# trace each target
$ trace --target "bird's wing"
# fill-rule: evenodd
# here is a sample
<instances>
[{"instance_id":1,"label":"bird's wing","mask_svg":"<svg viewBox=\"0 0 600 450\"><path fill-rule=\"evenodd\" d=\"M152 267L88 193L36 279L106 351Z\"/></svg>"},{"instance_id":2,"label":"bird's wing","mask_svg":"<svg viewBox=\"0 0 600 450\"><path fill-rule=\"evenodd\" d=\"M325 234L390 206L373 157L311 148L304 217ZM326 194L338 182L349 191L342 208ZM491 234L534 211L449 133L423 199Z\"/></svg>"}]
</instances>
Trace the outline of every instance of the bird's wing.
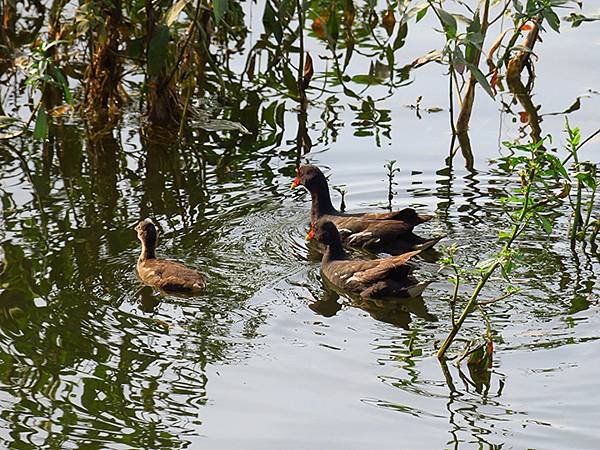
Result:
<instances>
[{"instance_id":1,"label":"bird's wing","mask_svg":"<svg viewBox=\"0 0 600 450\"><path fill-rule=\"evenodd\" d=\"M370 261L372 263L371 267L355 272L351 278L348 281L352 280L364 284L369 284L386 279L403 279L409 274L412 268L406 264L412 257L420 253L422 250L418 250L400 255L382 259Z\"/></svg>"},{"instance_id":2,"label":"bird's wing","mask_svg":"<svg viewBox=\"0 0 600 450\"><path fill-rule=\"evenodd\" d=\"M362 217L366 219L389 221L394 220L398 221L402 221L409 225L413 227L424 222L431 220L434 217L430 215L420 215L412 208L405 208L399 211L395 211L384 213L365 213Z\"/></svg>"}]
</instances>

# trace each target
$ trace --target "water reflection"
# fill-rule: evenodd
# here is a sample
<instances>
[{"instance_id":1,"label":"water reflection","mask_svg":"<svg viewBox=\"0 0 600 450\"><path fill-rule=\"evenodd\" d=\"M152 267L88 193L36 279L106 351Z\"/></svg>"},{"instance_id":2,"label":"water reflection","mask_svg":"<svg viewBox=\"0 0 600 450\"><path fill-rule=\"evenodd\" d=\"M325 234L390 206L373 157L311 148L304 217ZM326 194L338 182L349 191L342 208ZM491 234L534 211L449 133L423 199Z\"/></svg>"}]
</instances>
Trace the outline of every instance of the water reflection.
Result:
<instances>
[{"instance_id":1,"label":"water reflection","mask_svg":"<svg viewBox=\"0 0 600 450\"><path fill-rule=\"evenodd\" d=\"M346 306L350 306L361 309L369 314L375 320L391 324L404 329L408 330L412 321L411 314L426 321L433 322L437 321L437 317L428 311L422 296L417 297L400 299L388 298L390 299L365 299L355 295L349 296L347 292L340 295L337 287L331 284L328 280L323 277L322 282L323 291L315 293L315 299L308 305L311 310L320 315L326 317L333 317Z\"/></svg>"},{"instance_id":2,"label":"water reflection","mask_svg":"<svg viewBox=\"0 0 600 450\"><path fill-rule=\"evenodd\" d=\"M4 255L0 277L0 375L4 391L11 395L2 400L2 420L12 424L11 447L49 446L58 448L68 441L92 445L142 445L146 448L179 448L185 446L185 435L199 425L197 409L206 402L206 364L243 357L244 352L232 351L255 337L266 316L259 310L245 311L242 301L264 285L264 277L255 277L254 267L266 264L260 248L266 236L256 235L258 246L246 246L247 233L237 236L235 221L259 211L279 195L271 180L275 178L269 165L249 167L247 162L256 160L252 149L228 159L216 156L209 142L204 153L179 152L171 141L142 139L142 154L122 150L117 129L89 130L84 134L76 126L53 126L48 144L39 146L23 141L32 150L9 152L2 170L3 188L14 166L21 169L22 180L1 191L3 205L15 205L2 210L8 236L3 236L2 249ZM165 217L164 252L202 258L196 264L218 262L216 270L208 269L213 288L203 299L177 298L141 288L134 274L137 244L130 224L143 215ZM205 181L209 170L212 180L212 195L218 202L205 209L208 192ZM228 286L232 272L247 274L236 289ZM205 215L220 214L220 222L209 223ZM236 136L227 146L236 147ZM249 176L239 177L241 168ZM261 191L270 193L267 201ZM246 188L240 191L240 179Z\"/></svg>"}]
</instances>

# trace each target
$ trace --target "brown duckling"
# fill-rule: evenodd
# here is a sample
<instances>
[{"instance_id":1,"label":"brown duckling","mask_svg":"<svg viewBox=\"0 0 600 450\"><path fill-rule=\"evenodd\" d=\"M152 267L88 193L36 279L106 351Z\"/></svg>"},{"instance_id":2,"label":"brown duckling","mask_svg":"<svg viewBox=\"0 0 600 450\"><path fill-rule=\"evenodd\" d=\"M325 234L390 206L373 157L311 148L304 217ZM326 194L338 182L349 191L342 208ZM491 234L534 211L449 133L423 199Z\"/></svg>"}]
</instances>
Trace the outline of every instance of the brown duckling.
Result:
<instances>
[{"instance_id":1,"label":"brown duckling","mask_svg":"<svg viewBox=\"0 0 600 450\"><path fill-rule=\"evenodd\" d=\"M321 242L327 247L322 260L321 270L326 279L335 286L343 291L359 295L364 299L369 298L373 299L385 297L414 297L420 295L428 284L427 282L419 282L411 275L412 267L406 263L414 256L419 254L421 250L412 251L402 255L370 260L351 260L343 248L340 235L334 223L325 219L320 219L311 229L306 238L310 240L314 238Z\"/></svg>"},{"instance_id":2,"label":"brown duckling","mask_svg":"<svg viewBox=\"0 0 600 450\"><path fill-rule=\"evenodd\" d=\"M315 224L319 219L326 219L332 221L338 229L344 244L377 252L383 251L393 254L397 254L417 250L424 250L436 244L442 237L428 239L420 237L413 233L413 227L432 219L431 215L419 215L413 208L406 208L399 211L380 213L358 213L352 214L342 213L336 210L331 201L327 180L319 168L313 165L302 165L297 170L297 175L292 184L292 189L302 184L310 193L312 198L311 217L311 224Z\"/></svg>"},{"instance_id":3,"label":"brown duckling","mask_svg":"<svg viewBox=\"0 0 600 450\"><path fill-rule=\"evenodd\" d=\"M157 241L157 230L155 224L148 218L139 222L135 228L138 238L142 245L141 253L138 259L137 266L137 271L140 279L146 284L167 291L172 291L192 293L197 293L205 288L205 282L202 276L198 271L188 268L181 264L171 261L156 259L155 252Z\"/></svg>"}]
</instances>

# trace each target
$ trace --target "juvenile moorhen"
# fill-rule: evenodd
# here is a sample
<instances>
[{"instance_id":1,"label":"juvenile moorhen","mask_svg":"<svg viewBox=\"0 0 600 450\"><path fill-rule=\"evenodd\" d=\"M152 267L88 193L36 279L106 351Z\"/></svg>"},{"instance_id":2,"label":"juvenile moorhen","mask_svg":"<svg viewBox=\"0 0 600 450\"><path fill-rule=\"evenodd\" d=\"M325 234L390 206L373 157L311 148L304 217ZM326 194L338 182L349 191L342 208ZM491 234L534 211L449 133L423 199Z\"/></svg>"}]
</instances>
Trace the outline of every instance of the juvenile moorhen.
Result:
<instances>
[{"instance_id":1,"label":"juvenile moorhen","mask_svg":"<svg viewBox=\"0 0 600 450\"><path fill-rule=\"evenodd\" d=\"M442 237L426 239L414 234L412 230L415 226L430 220L434 217L427 215L419 215L413 208L406 208L399 211L384 213L366 213L348 214L337 211L332 204L326 178L319 168L313 165L302 165L297 170L297 175L292 184L292 189L302 184L310 193L312 198L311 217L311 224L315 224L320 219L324 218L333 222L338 229L343 243L350 246L362 248L377 252L384 251L393 254L399 254L416 250L424 250L436 244Z\"/></svg>"},{"instance_id":2,"label":"juvenile moorhen","mask_svg":"<svg viewBox=\"0 0 600 450\"><path fill-rule=\"evenodd\" d=\"M379 259L367 260L351 260L343 248L340 235L334 223L325 219L320 219L311 229L307 237L308 241L315 238L326 246L326 250L322 260L321 270L326 279L331 283L343 291L359 295L364 299L373 299L385 297L414 297L420 295L428 284L427 282L418 282L410 273L413 267L406 263L414 256L419 254L421 250L412 251L402 255Z\"/></svg>"},{"instance_id":3,"label":"juvenile moorhen","mask_svg":"<svg viewBox=\"0 0 600 450\"><path fill-rule=\"evenodd\" d=\"M137 264L137 270L139 277L145 284L167 291L174 291L192 293L197 293L205 287L205 282L201 274L195 270L188 268L181 264L175 262L157 259L155 256L155 250L157 242L157 232L155 224L150 219L146 219L139 222L135 228L138 238L141 242L142 248Z\"/></svg>"}]
</instances>

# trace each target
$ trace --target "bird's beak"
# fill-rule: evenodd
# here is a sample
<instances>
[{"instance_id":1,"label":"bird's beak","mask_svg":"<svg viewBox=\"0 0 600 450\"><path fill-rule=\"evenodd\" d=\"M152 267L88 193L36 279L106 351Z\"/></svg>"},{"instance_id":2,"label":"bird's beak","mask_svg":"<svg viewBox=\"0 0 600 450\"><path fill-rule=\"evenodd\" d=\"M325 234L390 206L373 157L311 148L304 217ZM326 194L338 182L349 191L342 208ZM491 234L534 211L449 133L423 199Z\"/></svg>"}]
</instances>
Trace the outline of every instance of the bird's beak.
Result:
<instances>
[{"instance_id":1,"label":"bird's beak","mask_svg":"<svg viewBox=\"0 0 600 450\"><path fill-rule=\"evenodd\" d=\"M299 177L296 177L293 181L291 185L291 189L293 189L297 187L297 186L301 184L301 181Z\"/></svg>"},{"instance_id":2,"label":"bird's beak","mask_svg":"<svg viewBox=\"0 0 600 450\"><path fill-rule=\"evenodd\" d=\"M311 241L314 237L315 232L314 228L311 228L307 234L305 238L306 241Z\"/></svg>"}]
</instances>

